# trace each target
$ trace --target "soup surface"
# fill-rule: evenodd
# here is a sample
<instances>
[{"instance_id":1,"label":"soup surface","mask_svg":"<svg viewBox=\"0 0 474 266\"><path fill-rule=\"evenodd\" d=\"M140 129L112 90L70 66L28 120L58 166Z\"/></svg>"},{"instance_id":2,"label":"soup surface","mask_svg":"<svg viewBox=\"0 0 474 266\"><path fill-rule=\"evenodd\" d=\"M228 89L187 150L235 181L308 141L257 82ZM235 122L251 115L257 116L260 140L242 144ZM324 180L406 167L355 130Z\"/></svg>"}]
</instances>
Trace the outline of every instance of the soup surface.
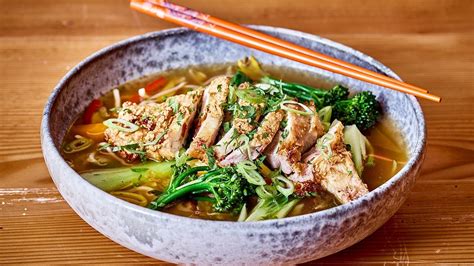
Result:
<instances>
[{"instance_id":1,"label":"soup surface","mask_svg":"<svg viewBox=\"0 0 474 266\"><path fill-rule=\"evenodd\" d=\"M117 99L118 94L121 102L131 101L138 103L153 94L157 94L177 86L182 86L170 93L162 95L153 100L157 102L165 101L169 97L187 92L206 85L210 78L221 75L234 75L237 67L230 65L216 65L212 66L200 66L189 69L180 69L148 76L120 85L93 102L84 113L79 116L68 132L64 139L62 154L69 164L79 173L123 167L131 167L141 164L140 160L130 161L125 160L115 153L103 149L105 139L103 122L108 119L116 117ZM404 142L399 131L392 122L382 115L376 125L364 133L371 145L361 179L367 186L369 190L373 190L388 180L402 168L407 160L407 154ZM196 197L183 197L160 209L165 212L190 217L220 220L237 220L243 212L215 212L211 201L201 200ZM108 192L120 198L142 206L147 206L166 189L170 181L169 178L156 178L140 184L127 184L122 188ZM318 189L318 192L302 198L288 211L287 216L294 216L326 209L340 204L333 194ZM334 85L325 81L291 69L281 68L273 68L265 66L265 71L272 76L285 81L297 82L318 88L330 88ZM259 199L258 195L252 195L247 198L246 209L250 210L258 203ZM81 140L83 136L92 142L82 146ZM71 142L81 148L71 150ZM142 88L150 88L144 95ZM149 87L154 83L156 88Z\"/></svg>"}]
</instances>

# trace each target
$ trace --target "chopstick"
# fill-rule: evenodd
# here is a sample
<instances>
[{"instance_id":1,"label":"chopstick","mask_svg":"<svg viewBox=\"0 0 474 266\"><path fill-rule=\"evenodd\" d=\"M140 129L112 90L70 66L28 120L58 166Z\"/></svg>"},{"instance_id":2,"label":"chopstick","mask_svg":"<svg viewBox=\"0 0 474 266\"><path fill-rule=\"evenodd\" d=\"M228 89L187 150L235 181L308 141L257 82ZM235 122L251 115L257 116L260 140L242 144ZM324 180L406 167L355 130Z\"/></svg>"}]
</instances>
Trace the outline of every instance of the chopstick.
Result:
<instances>
[{"instance_id":1,"label":"chopstick","mask_svg":"<svg viewBox=\"0 0 474 266\"><path fill-rule=\"evenodd\" d=\"M217 18L210 15L204 14L198 11L162 0L147 0L147 1L169 9L207 22L213 24L259 39L263 41L268 42L299 52L303 53L309 56L347 68L393 83L426 93L429 91L415 86L366 69L323 54L274 37L251 29L246 27Z\"/></svg>"},{"instance_id":2,"label":"chopstick","mask_svg":"<svg viewBox=\"0 0 474 266\"><path fill-rule=\"evenodd\" d=\"M297 51L238 32L204 20L199 18L199 12L194 12L189 10L186 12L192 12L193 16L182 12L185 8L176 6L172 10L161 4L170 5L163 1L153 3L145 0L131 0L131 8L146 14L166 20L216 37L279 56L305 64L320 68L377 85L396 90L436 102L440 102L441 98L437 96L425 92L426 90L420 88L417 90L401 82L397 83L384 79L381 79L373 75L368 75L362 72L336 64L331 61L326 61L301 52ZM332 60L332 57L324 56L326 57ZM206 15L200 14L202 16L211 17ZM300 46L293 45L297 48Z\"/></svg>"}]
</instances>

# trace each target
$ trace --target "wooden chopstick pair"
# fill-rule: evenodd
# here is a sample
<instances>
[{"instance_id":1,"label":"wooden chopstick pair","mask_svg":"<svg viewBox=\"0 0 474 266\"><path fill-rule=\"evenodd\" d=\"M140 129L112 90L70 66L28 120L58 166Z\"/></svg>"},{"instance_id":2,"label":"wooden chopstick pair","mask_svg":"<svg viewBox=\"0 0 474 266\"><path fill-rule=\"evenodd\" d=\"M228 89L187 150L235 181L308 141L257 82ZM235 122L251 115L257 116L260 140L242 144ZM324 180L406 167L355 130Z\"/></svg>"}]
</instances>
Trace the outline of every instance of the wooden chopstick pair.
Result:
<instances>
[{"instance_id":1,"label":"wooden chopstick pair","mask_svg":"<svg viewBox=\"0 0 474 266\"><path fill-rule=\"evenodd\" d=\"M413 95L417 97L426 99L437 102L441 102L441 97L431 94L426 90L391 78L331 57L294 44L290 43L248 28L216 18L206 14L162 0L131 0L130 4L131 8L146 14L171 22L220 38L262 51L326 70L367 82Z\"/></svg>"}]
</instances>

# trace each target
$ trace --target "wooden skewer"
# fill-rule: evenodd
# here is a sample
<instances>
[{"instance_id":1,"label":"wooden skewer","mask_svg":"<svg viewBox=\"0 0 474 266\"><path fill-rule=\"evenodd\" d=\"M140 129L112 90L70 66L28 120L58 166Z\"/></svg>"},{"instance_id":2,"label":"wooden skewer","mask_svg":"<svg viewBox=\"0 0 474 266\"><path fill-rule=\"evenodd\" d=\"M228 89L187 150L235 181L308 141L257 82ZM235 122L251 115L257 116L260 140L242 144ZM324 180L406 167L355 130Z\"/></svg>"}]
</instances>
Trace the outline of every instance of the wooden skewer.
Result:
<instances>
[{"instance_id":1,"label":"wooden skewer","mask_svg":"<svg viewBox=\"0 0 474 266\"><path fill-rule=\"evenodd\" d=\"M287 48L294 51L300 52L309 56L341 66L371 76L384 80L388 82L404 86L421 92L428 93L428 90L406 83L400 81L389 77L352 64L346 62L306 48L274 37L231 22L226 21L198 11L162 0L147 0L150 2L176 12L182 13L195 18L226 28L257 39Z\"/></svg>"},{"instance_id":2,"label":"wooden skewer","mask_svg":"<svg viewBox=\"0 0 474 266\"><path fill-rule=\"evenodd\" d=\"M383 79L379 79L376 77L355 71L336 64L309 56L303 53L296 51L246 35L231 30L205 21L196 17L190 16L144 0L131 0L131 8L146 14L166 20L204 33L262 51L279 56L305 64L320 68L350 77L413 95L422 98L437 102L440 102L441 98L437 96L409 88L403 84L395 84Z\"/></svg>"}]
</instances>

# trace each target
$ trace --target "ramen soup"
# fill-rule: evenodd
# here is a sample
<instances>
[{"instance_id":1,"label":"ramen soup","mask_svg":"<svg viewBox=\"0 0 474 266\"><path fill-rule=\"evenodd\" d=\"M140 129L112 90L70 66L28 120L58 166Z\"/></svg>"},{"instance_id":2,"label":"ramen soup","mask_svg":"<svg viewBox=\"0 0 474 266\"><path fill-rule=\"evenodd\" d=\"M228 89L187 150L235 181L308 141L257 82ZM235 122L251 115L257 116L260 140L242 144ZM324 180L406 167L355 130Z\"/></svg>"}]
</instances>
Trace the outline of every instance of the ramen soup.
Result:
<instances>
[{"instance_id":1,"label":"ramen soup","mask_svg":"<svg viewBox=\"0 0 474 266\"><path fill-rule=\"evenodd\" d=\"M98 99L93 100L70 128L64 139L61 152L67 162L91 184L123 200L151 209L188 217L217 220L252 221L281 218L315 212L344 204L363 196L395 175L407 161L407 154L403 139L394 124L381 113L381 106L373 94L358 87L357 94L342 86L328 83L289 69L261 67L254 57L248 57L231 66L225 65L181 69L149 76L120 85Z\"/></svg>"}]
</instances>

